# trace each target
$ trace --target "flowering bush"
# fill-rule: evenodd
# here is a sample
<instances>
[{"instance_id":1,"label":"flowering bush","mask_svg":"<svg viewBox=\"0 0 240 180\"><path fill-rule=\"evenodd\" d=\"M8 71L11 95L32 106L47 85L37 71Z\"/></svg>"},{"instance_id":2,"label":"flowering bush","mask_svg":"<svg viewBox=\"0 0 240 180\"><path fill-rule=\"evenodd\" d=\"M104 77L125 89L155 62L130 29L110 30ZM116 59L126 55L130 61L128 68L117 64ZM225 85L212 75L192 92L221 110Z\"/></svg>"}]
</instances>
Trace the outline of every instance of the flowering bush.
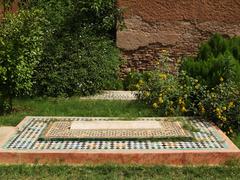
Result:
<instances>
[{"instance_id":1,"label":"flowering bush","mask_svg":"<svg viewBox=\"0 0 240 180\"><path fill-rule=\"evenodd\" d=\"M136 86L140 87L139 88L138 99L151 106L160 113L161 116L165 116L188 115L198 115L199 113L198 108L199 110L199 103L202 98L204 92L206 88L205 86L201 86L198 81L188 76L182 71L178 76L172 76L174 75L158 72L152 72L150 77L147 82L140 80ZM202 107L200 111L205 111Z\"/></svg>"},{"instance_id":2,"label":"flowering bush","mask_svg":"<svg viewBox=\"0 0 240 180\"><path fill-rule=\"evenodd\" d=\"M240 89L238 84L232 81L225 81L221 76L219 80L220 84L212 88L202 84L199 80L193 78L187 75L185 71L181 71L177 76L172 75L165 71L166 73L159 71L155 71L151 72L147 72L142 75L133 76L132 82L136 82L132 86L138 90L138 99L152 108L159 113L160 116L202 116L212 121L228 134L233 134L240 131Z\"/></svg>"},{"instance_id":3,"label":"flowering bush","mask_svg":"<svg viewBox=\"0 0 240 180\"><path fill-rule=\"evenodd\" d=\"M236 84L231 82L227 83L223 82L219 85L214 88L209 89L205 86L200 84L199 81L188 76L183 72L180 73L179 76L174 76L169 74L165 74L160 72L149 72L150 77L148 81L140 80L136 85L136 87L139 87L138 95L138 99L148 105L152 108L159 113L160 116L202 116L212 121L222 129L228 134L232 134L240 131L240 90Z\"/></svg>"},{"instance_id":4,"label":"flowering bush","mask_svg":"<svg viewBox=\"0 0 240 180\"><path fill-rule=\"evenodd\" d=\"M223 83L210 90L208 90L205 94L203 99L201 102L202 106L204 106L207 111L206 110L205 116L212 120L214 122L222 129L228 134L231 134L235 132L239 132L240 128L240 90L238 86L234 83L230 82L231 83Z\"/></svg>"}]
</instances>

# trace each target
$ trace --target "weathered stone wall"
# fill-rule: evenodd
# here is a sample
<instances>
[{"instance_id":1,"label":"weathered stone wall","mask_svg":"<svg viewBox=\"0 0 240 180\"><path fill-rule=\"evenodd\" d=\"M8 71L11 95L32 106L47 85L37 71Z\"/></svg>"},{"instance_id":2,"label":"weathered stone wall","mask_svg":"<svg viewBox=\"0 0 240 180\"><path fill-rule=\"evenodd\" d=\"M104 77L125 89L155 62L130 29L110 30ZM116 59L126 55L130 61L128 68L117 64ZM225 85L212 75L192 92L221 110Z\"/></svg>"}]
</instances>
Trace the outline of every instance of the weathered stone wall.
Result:
<instances>
[{"instance_id":1,"label":"weathered stone wall","mask_svg":"<svg viewBox=\"0 0 240 180\"><path fill-rule=\"evenodd\" d=\"M213 33L219 33L228 36L240 35L240 0L118 0L118 6L124 10L124 16L126 28L122 31L117 31L117 46L122 50L122 54L127 63L123 67L123 71L153 69L156 61L159 57L162 49L167 49L175 60L183 56L194 54L198 48L199 44L203 41L208 39Z\"/></svg>"}]
</instances>

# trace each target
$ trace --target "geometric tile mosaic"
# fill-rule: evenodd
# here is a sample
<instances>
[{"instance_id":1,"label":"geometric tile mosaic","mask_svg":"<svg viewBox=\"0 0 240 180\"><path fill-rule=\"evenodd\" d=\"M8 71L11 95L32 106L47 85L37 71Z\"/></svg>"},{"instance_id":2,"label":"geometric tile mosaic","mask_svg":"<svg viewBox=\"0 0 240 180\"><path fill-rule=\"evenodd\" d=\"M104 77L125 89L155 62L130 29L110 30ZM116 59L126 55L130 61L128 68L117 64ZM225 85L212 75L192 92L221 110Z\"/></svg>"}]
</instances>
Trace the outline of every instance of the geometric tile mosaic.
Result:
<instances>
[{"instance_id":1,"label":"geometric tile mosaic","mask_svg":"<svg viewBox=\"0 0 240 180\"><path fill-rule=\"evenodd\" d=\"M76 140L66 139L59 140L49 139L42 139L41 137L44 132L50 127L49 124L59 121L60 122L69 121L67 122L86 121L102 121L119 120L123 120L120 118L106 118L74 117L65 118L45 117L28 117L27 121L21 127L15 135L5 144L3 148L11 150L60 150L58 151L65 150L108 150L149 150L195 150L218 149L223 149L228 148L226 143L217 132L213 125L211 123L200 118L187 118L187 121L195 128L199 130L197 131L190 132L194 140L181 140L177 141L167 140L124 140L87 140L82 141L81 139ZM166 118L157 118L138 118L137 121L166 121Z\"/></svg>"},{"instance_id":2,"label":"geometric tile mosaic","mask_svg":"<svg viewBox=\"0 0 240 180\"><path fill-rule=\"evenodd\" d=\"M155 121L157 120L152 121L148 121L144 120L140 121L118 121L109 119L107 120L83 121L85 120L79 121L73 121L65 120L55 121L49 124L42 136L41 135L42 139L55 139L62 140L60 139L92 140L111 140L142 139L154 139L177 138L192 138L191 133L183 128L180 122L176 121L169 121L165 120Z\"/></svg>"}]
</instances>

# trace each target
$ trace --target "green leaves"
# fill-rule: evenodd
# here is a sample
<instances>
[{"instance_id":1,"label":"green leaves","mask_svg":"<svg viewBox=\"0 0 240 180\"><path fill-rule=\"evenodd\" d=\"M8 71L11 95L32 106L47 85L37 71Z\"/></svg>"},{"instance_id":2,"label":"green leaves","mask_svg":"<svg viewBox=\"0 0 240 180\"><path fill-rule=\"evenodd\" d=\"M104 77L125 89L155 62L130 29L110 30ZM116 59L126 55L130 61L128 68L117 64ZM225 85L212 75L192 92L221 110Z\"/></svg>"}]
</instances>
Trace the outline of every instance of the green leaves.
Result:
<instances>
[{"instance_id":1,"label":"green leaves","mask_svg":"<svg viewBox=\"0 0 240 180\"><path fill-rule=\"evenodd\" d=\"M5 100L15 96L28 95L32 93L39 95L55 96L64 95L70 96L75 94L84 95L95 93L102 89L115 87L117 79L118 68L120 63L118 52L109 38L114 36L116 22L118 19L119 11L115 5L115 0L91 0L87 1L83 0L78 1L72 0L35 0L27 1L25 0L20 2L22 10L16 14L8 14L0 26L0 91ZM34 85L34 91L31 90Z\"/></svg>"},{"instance_id":2,"label":"green leaves","mask_svg":"<svg viewBox=\"0 0 240 180\"><path fill-rule=\"evenodd\" d=\"M11 100L14 96L21 95L29 94L31 91L33 83L32 82L32 77L35 66L39 63L42 54L43 42L43 31L40 25L42 22L42 11L38 10L33 10L31 11L21 11L17 14L8 14L4 20L0 27L0 72L1 76L0 81L0 92L2 95L2 99ZM5 111L1 108L0 113L2 113ZM5 105L8 102L4 102Z\"/></svg>"},{"instance_id":3,"label":"green leaves","mask_svg":"<svg viewBox=\"0 0 240 180\"><path fill-rule=\"evenodd\" d=\"M240 82L240 55L239 57L240 51L240 38L236 37L228 39L226 39L216 33L207 43L202 44L199 51L197 58L186 58L181 67L184 70L191 76L199 80L210 88L214 87L220 83L220 79L224 79L224 81L229 81L231 80L236 82Z\"/></svg>"},{"instance_id":4,"label":"green leaves","mask_svg":"<svg viewBox=\"0 0 240 180\"><path fill-rule=\"evenodd\" d=\"M120 62L117 49L114 47L112 42L108 39L94 36L95 35L89 35L84 32L78 32L78 34L64 34L61 38L55 39L51 43L50 41L46 48L50 51L45 52L42 60L35 71L34 80L37 82L34 87L35 91L38 95L57 96L68 95L66 96L77 95L86 95L93 94L102 89L106 89L114 85L118 78L117 74Z\"/></svg>"}]
</instances>

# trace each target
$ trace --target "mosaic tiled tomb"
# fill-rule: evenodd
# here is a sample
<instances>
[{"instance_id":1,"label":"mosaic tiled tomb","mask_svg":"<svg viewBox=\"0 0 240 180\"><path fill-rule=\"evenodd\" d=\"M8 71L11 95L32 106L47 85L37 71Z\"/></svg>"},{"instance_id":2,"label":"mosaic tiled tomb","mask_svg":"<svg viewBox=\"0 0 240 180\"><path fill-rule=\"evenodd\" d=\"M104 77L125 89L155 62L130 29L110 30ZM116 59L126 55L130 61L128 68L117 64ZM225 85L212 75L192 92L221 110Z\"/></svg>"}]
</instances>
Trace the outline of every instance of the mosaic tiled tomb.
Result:
<instances>
[{"instance_id":1,"label":"mosaic tiled tomb","mask_svg":"<svg viewBox=\"0 0 240 180\"><path fill-rule=\"evenodd\" d=\"M16 127L0 127L0 163L16 164L17 163L41 163L94 164L116 163L119 164L138 164L157 165L161 164L168 165L204 165L209 164L214 165L227 163L226 161L240 159L240 151L223 132L209 122L196 118L139 118L135 119L107 118L59 117L27 117Z\"/></svg>"},{"instance_id":2,"label":"mosaic tiled tomb","mask_svg":"<svg viewBox=\"0 0 240 180\"><path fill-rule=\"evenodd\" d=\"M128 122L127 119L111 118L97 118L71 117L67 118L41 117L28 117L21 126L16 134L4 145L4 149L13 150L84 150L105 150L109 151L122 150L192 150L204 150L211 149L216 150L227 149L228 145L222 137L217 132L214 126L210 123L202 119L192 118L185 118L194 131L189 130L175 118L141 118L135 119L135 122ZM107 122L111 123L112 120L116 123L106 127ZM123 125L123 121L129 124L129 128ZM170 138L176 137L174 141Z\"/></svg>"}]
</instances>

